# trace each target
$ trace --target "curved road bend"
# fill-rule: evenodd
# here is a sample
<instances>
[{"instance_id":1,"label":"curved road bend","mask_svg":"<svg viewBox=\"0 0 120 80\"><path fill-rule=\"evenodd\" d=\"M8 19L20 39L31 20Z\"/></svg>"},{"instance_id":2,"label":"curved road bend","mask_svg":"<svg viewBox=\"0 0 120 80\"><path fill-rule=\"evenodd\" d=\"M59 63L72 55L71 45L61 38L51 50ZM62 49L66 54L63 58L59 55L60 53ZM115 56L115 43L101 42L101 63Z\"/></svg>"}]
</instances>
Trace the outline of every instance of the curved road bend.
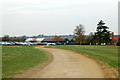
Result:
<instances>
[{"instance_id":1,"label":"curved road bend","mask_svg":"<svg viewBox=\"0 0 120 80\"><path fill-rule=\"evenodd\" d=\"M89 58L79 54L77 54L71 51L58 49L46 48L42 48L42 49L47 51L53 55L53 59L52 63L51 63L47 66L41 70L31 75L30 78L104 78L103 72L101 68L96 61L93 60ZM37 47L40 48L41 50L41 47Z\"/></svg>"}]
</instances>

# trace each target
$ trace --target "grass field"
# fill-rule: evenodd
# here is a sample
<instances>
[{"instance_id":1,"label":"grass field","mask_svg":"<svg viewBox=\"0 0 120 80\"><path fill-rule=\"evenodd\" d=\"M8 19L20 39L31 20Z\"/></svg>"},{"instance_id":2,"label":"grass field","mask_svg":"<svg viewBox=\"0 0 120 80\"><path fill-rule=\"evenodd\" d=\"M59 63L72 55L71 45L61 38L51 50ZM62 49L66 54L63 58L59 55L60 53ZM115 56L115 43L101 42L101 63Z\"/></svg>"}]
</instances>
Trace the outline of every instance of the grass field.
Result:
<instances>
[{"instance_id":1,"label":"grass field","mask_svg":"<svg viewBox=\"0 0 120 80\"><path fill-rule=\"evenodd\" d=\"M42 63L48 60L50 56L45 52L42 51L38 49L33 48L35 47L27 46L12 46L14 47L8 46L3 46L2 49L2 66L3 76L1 77L5 78L9 78L14 77L14 75L23 73L24 72L28 70L29 69L33 68L34 66L38 66L37 65Z\"/></svg>"},{"instance_id":2,"label":"grass field","mask_svg":"<svg viewBox=\"0 0 120 80\"><path fill-rule=\"evenodd\" d=\"M49 48L56 48L65 49L78 52L79 53L85 54L91 57L103 62L105 64L111 67L112 68L114 68L117 72L118 68L118 46L93 46L79 45L57 45L55 46L49 46ZM119 65L120 67L120 64Z\"/></svg>"}]
</instances>

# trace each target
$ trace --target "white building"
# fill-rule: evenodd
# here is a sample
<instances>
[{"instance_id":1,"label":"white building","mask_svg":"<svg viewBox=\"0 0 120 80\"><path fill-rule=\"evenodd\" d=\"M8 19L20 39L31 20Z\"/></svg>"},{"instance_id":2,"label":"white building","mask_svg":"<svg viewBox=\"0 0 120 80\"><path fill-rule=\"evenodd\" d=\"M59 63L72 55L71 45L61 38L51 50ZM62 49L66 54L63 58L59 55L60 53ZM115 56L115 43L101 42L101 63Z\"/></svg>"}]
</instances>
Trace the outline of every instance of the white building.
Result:
<instances>
[{"instance_id":1,"label":"white building","mask_svg":"<svg viewBox=\"0 0 120 80\"><path fill-rule=\"evenodd\" d=\"M42 41L43 40L45 39L43 38L29 38L24 41L26 42L38 42L38 43Z\"/></svg>"}]
</instances>

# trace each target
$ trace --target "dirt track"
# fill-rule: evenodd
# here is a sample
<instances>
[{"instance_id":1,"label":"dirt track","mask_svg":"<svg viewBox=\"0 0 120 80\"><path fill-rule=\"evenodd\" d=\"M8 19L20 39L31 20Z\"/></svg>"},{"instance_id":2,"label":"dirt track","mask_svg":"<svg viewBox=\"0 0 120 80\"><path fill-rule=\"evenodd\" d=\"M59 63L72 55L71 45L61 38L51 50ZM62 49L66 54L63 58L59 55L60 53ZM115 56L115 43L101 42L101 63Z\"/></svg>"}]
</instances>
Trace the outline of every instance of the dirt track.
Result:
<instances>
[{"instance_id":1,"label":"dirt track","mask_svg":"<svg viewBox=\"0 0 120 80\"><path fill-rule=\"evenodd\" d=\"M104 78L103 70L102 69L98 63L92 59L82 55L74 53L74 52L66 50L54 49L45 48L37 47L38 48L42 49L48 52L53 55L53 59L51 63L48 65L41 69L40 70L38 66L35 71L34 69L32 72L32 73L31 72L31 71L27 73L30 73L32 74L29 74L30 75L24 74L23 73L22 79L23 77L28 78L28 77L31 78Z\"/></svg>"}]
</instances>

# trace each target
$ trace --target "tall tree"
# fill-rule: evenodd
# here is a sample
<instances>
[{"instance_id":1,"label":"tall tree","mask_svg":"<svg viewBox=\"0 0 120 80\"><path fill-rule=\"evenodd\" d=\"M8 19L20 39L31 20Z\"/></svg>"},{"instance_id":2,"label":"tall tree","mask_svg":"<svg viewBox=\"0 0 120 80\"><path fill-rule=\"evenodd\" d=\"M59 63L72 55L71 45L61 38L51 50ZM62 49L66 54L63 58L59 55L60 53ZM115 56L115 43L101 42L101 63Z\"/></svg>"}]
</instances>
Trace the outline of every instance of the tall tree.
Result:
<instances>
[{"instance_id":1,"label":"tall tree","mask_svg":"<svg viewBox=\"0 0 120 80\"><path fill-rule=\"evenodd\" d=\"M98 43L100 44L103 43L110 43L111 42L110 35L110 31L107 29L109 29L106 25L105 27L105 23L101 20L97 25L97 30L96 31L98 32L95 32L94 40Z\"/></svg>"},{"instance_id":2,"label":"tall tree","mask_svg":"<svg viewBox=\"0 0 120 80\"><path fill-rule=\"evenodd\" d=\"M119 37L117 44L119 47L120 45L120 39Z\"/></svg>"},{"instance_id":3,"label":"tall tree","mask_svg":"<svg viewBox=\"0 0 120 80\"><path fill-rule=\"evenodd\" d=\"M74 37L76 41L77 45L78 44L84 43L85 39L84 32L85 34L84 26L82 24L78 24L80 25L76 26L76 29L74 29Z\"/></svg>"},{"instance_id":4,"label":"tall tree","mask_svg":"<svg viewBox=\"0 0 120 80\"><path fill-rule=\"evenodd\" d=\"M9 35L5 35L2 39L2 41L10 41L10 39Z\"/></svg>"}]
</instances>

